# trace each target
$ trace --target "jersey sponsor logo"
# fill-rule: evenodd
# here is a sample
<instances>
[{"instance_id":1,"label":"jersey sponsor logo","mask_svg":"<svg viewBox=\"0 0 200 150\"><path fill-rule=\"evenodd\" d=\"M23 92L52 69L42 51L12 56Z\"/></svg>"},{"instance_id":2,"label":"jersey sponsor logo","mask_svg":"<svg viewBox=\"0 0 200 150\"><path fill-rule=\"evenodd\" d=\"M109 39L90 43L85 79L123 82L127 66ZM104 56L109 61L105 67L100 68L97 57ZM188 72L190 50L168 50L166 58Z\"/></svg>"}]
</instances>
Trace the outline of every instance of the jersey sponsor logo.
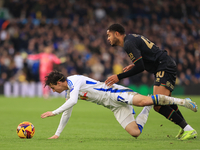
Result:
<instances>
[{"instance_id":1,"label":"jersey sponsor logo","mask_svg":"<svg viewBox=\"0 0 200 150\"><path fill-rule=\"evenodd\" d=\"M133 90L129 89L116 89L110 88L106 89L102 88L93 88L96 90L105 92L118 93L123 92L121 93L126 92L135 92Z\"/></svg>"},{"instance_id":2,"label":"jersey sponsor logo","mask_svg":"<svg viewBox=\"0 0 200 150\"><path fill-rule=\"evenodd\" d=\"M160 78L156 78L156 82L160 82Z\"/></svg>"},{"instance_id":3,"label":"jersey sponsor logo","mask_svg":"<svg viewBox=\"0 0 200 150\"><path fill-rule=\"evenodd\" d=\"M83 92L83 95L80 95L80 99L85 100L87 100L88 99L87 94L89 92Z\"/></svg>"},{"instance_id":4,"label":"jersey sponsor logo","mask_svg":"<svg viewBox=\"0 0 200 150\"><path fill-rule=\"evenodd\" d=\"M128 54L131 60L133 61L135 58L133 54L131 53Z\"/></svg>"},{"instance_id":5,"label":"jersey sponsor logo","mask_svg":"<svg viewBox=\"0 0 200 150\"><path fill-rule=\"evenodd\" d=\"M174 85L172 84L168 81L166 82L166 86L172 89L174 89Z\"/></svg>"}]
</instances>

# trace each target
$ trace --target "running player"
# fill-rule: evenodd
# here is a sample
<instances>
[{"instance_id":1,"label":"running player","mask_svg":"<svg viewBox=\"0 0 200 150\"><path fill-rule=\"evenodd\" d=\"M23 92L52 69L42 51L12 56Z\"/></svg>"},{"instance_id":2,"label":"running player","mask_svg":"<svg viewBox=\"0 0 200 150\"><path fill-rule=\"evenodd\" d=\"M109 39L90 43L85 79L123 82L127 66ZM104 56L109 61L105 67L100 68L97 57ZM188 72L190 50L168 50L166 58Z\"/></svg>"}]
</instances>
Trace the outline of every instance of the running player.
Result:
<instances>
[{"instance_id":1,"label":"running player","mask_svg":"<svg viewBox=\"0 0 200 150\"><path fill-rule=\"evenodd\" d=\"M108 40L112 46L119 46L124 48L131 60L134 63L124 68L124 72L117 75L113 75L109 77L105 82L108 86L110 86L115 83L124 78L128 77L133 76L145 70L150 73L154 73L155 77L155 81L153 90L153 94L161 94L171 96L171 92L173 91L175 85L176 75L177 70L176 69L176 64L172 58L168 56L167 52L165 50L161 50L153 43L145 37L141 35L135 34L130 34L126 35L124 27L119 24L114 24L107 28L107 32ZM181 127L180 131L176 137L183 140L193 138L197 136L197 132L189 125L187 123L179 110L177 105L172 105L168 106L154 106L154 110L158 112L167 118Z\"/></svg>"},{"instance_id":2,"label":"running player","mask_svg":"<svg viewBox=\"0 0 200 150\"><path fill-rule=\"evenodd\" d=\"M60 123L54 136L50 137L50 139L55 139L59 137L65 126L70 118L73 106L77 103L78 99L89 101L105 107L109 109L113 112L116 119L127 132L134 137L138 137L141 133L144 126L146 122L151 108L153 104L156 105L161 105L178 104L190 109L196 112L197 108L196 104L190 100L170 97L163 95L143 96L135 92L128 88L115 84L110 87L108 87L105 83L97 81L93 79L80 75L76 75L70 76L66 78L63 74L56 71L52 71L49 75L44 78L46 78L45 82L45 86L48 85L53 91L60 93L66 90L66 102L61 106L57 109L53 111L49 111L41 115L41 118L45 118L51 116L59 114L63 112ZM141 112L135 120L134 116L135 112L131 105L140 106L145 106Z\"/></svg>"}]
</instances>

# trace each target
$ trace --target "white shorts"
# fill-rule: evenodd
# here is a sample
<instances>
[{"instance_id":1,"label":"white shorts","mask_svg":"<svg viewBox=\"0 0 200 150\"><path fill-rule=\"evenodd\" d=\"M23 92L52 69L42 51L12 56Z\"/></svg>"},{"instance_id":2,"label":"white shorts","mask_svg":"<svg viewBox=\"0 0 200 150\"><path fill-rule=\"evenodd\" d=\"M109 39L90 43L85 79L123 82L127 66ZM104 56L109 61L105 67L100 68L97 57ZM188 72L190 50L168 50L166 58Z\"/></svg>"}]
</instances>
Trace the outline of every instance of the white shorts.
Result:
<instances>
[{"instance_id":1,"label":"white shorts","mask_svg":"<svg viewBox=\"0 0 200 150\"><path fill-rule=\"evenodd\" d=\"M120 93L116 94L113 98L114 98L114 100L112 99L113 104L114 108L110 109L114 112L114 115L116 119L121 125L125 130L125 128L129 123L130 123L134 121L135 121L134 115L135 113L133 108L131 104L132 104L132 100L135 95L139 93L133 92L123 92L125 93Z\"/></svg>"},{"instance_id":2,"label":"white shorts","mask_svg":"<svg viewBox=\"0 0 200 150\"><path fill-rule=\"evenodd\" d=\"M130 123L134 121L135 121L134 115L135 113L133 107L129 105L126 105L129 107L122 107L118 108L115 112L114 110L114 115L116 119L121 125L125 130L125 128L129 123Z\"/></svg>"}]
</instances>

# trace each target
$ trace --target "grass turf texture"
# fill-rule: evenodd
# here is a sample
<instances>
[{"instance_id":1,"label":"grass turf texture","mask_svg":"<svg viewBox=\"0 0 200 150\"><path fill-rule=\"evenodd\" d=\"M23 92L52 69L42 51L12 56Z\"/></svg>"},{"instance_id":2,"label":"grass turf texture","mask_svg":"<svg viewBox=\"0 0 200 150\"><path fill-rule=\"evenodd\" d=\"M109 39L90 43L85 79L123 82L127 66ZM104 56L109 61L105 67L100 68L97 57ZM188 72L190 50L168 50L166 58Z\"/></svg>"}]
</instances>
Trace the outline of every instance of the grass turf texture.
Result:
<instances>
[{"instance_id":1,"label":"grass turf texture","mask_svg":"<svg viewBox=\"0 0 200 150\"><path fill-rule=\"evenodd\" d=\"M199 120L200 111L195 113L183 107L179 107L186 120L192 127L196 129L199 135L196 139L185 141L178 141L175 137L179 130L179 127L173 123L165 119L164 117L152 110L150 112L149 118L143 130L143 133L136 139L129 135L119 124L116 120L112 112L102 106L99 106L90 102L80 101L74 106L71 118L66 126L59 139L50 140L46 138L53 136L59 123L61 115L56 116L43 119L39 118L43 112L54 110L65 102L64 98L50 98L49 100L45 100L42 98L6 98L1 95L0 100L0 150L37 150L58 150L56 149L83 150L126 150L135 149L139 150L150 149L200 149L200 118ZM16 129L19 123L24 121L29 121L33 123L36 130L34 137L31 139L20 139L16 133ZM189 96L194 101L200 106L200 97ZM137 116L142 109L141 107L134 107Z\"/></svg>"}]
</instances>

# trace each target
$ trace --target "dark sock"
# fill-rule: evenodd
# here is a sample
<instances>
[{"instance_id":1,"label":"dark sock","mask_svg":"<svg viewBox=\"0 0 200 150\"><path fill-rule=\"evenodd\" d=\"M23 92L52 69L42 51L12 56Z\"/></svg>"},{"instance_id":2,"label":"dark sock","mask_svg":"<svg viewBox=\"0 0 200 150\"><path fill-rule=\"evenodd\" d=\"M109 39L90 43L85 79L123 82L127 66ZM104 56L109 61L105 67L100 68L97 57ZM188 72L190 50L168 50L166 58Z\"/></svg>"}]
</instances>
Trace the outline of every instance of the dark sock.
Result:
<instances>
[{"instance_id":1,"label":"dark sock","mask_svg":"<svg viewBox=\"0 0 200 150\"><path fill-rule=\"evenodd\" d=\"M181 110L179 110L177 105L171 105L169 106L177 112L175 113L179 113L177 114L185 120L180 111Z\"/></svg>"},{"instance_id":2,"label":"dark sock","mask_svg":"<svg viewBox=\"0 0 200 150\"><path fill-rule=\"evenodd\" d=\"M179 115L176 111L169 106L161 106L160 110L159 108L159 113L161 114L171 121L178 125L183 129L187 124L185 120L180 116Z\"/></svg>"}]
</instances>

